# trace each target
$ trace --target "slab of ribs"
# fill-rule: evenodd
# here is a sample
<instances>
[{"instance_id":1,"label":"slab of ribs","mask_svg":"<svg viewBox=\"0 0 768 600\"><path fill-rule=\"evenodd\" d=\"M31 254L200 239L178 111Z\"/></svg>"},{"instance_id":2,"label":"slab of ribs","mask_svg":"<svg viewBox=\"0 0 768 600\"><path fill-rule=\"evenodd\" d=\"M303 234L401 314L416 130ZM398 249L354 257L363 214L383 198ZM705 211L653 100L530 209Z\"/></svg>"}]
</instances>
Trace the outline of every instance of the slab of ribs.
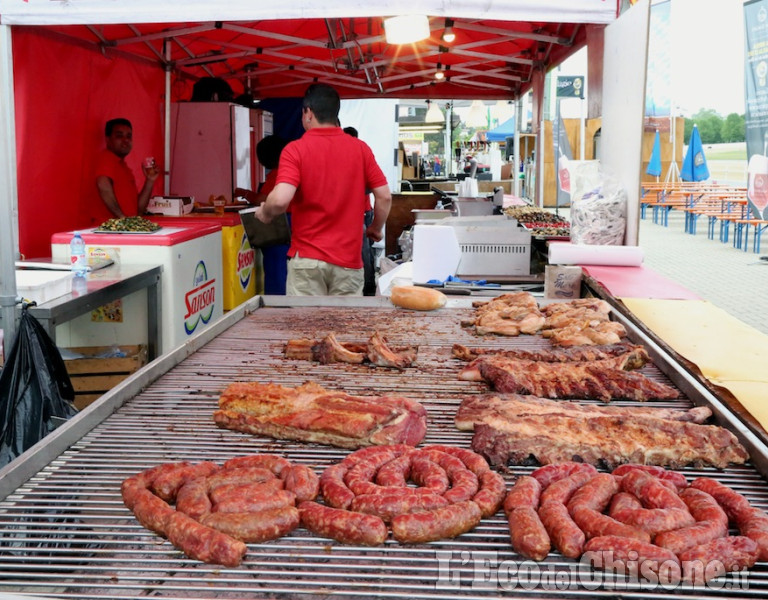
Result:
<instances>
[{"instance_id":1,"label":"slab of ribs","mask_svg":"<svg viewBox=\"0 0 768 600\"><path fill-rule=\"evenodd\" d=\"M456 426L461 429L475 429L471 449L483 455L494 465L539 463L543 465L573 460L610 468L627 462L663 466L675 469L687 466L724 468L731 463L743 464L748 458L747 452L732 433L718 426L701 424L710 414L709 408L698 407L685 411L644 407L589 406L510 394L468 397L462 403L456 415Z\"/></svg>"},{"instance_id":2,"label":"slab of ribs","mask_svg":"<svg viewBox=\"0 0 768 600\"><path fill-rule=\"evenodd\" d=\"M293 389L270 383L238 382L229 385L219 397L219 408L213 415L215 423L223 428L281 439L299 440L348 448L356 448L373 445L404 444L415 446L422 440L426 432L426 409L416 401L399 396L363 397L350 395L340 391L328 390L310 381Z\"/></svg>"},{"instance_id":3,"label":"slab of ribs","mask_svg":"<svg viewBox=\"0 0 768 600\"><path fill-rule=\"evenodd\" d=\"M599 399L607 403L612 399L630 399L641 401L652 399L675 399L680 395L676 389L651 379L641 373L624 370L626 359L621 356L588 362L546 362L531 360L520 360L500 355L483 355L473 361L460 372L459 379L471 381L485 381L498 392L525 394L548 398Z\"/></svg>"}]
</instances>

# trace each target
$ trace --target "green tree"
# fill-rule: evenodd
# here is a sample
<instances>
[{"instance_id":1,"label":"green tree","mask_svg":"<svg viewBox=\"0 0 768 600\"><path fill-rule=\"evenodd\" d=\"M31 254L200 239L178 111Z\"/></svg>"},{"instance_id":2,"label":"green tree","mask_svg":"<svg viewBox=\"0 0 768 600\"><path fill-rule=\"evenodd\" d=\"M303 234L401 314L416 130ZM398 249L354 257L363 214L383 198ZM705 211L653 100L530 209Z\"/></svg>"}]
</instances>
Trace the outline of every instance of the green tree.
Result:
<instances>
[{"instance_id":1,"label":"green tree","mask_svg":"<svg viewBox=\"0 0 768 600\"><path fill-rule=\"evenodd\" d=\"M722 125L721 137L723 142L742 142L746 139L745 134L746 130L745 125L745 117L736 113L732 113L727 116Z\"/></svg>"}]
</instances>

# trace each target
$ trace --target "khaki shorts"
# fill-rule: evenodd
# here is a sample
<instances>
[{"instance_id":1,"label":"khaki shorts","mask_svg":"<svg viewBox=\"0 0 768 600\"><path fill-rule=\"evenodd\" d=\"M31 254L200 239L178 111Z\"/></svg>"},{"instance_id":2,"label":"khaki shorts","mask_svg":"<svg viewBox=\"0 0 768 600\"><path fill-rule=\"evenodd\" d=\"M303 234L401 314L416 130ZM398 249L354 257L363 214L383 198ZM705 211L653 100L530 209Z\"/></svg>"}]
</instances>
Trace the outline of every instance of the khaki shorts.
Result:
<instances>
[{"instance_id":1,"label":"khaki shorts","mask_svg":"<svg viewBox=\"0 0 768 600\"><path fill-rule=\"evenodd\" d=\"M338 295L362 295L363 291L364 277L363 269L357 269L345 268L315 259L302 258L297 255L288 261L288 268L286 286L286 295L307 296Z\"/></svg>"}]
</instances>

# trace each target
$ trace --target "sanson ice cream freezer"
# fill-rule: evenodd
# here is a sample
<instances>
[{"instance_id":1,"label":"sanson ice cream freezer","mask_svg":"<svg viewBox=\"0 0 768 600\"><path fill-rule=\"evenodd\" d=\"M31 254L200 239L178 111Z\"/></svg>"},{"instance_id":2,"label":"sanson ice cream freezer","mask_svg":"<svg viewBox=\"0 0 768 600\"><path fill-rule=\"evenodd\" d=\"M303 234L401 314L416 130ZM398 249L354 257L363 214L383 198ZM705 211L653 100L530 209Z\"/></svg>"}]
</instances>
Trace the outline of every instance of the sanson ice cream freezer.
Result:
<instances>
[{"instance_id":1,"label":"sanson ice cream freezer","mask_svg":"<svg viewBox=\"0 0 768 600\"><path fill-rule=\"evenodd\" d=\"M86 244L86 256L90 259L110 259L119 264L161 265L160 352L165 353L183 343L192 335L206 328L223 314L222 267L222 240L221 225L210 223L191 223L164 227L154 232L140 233L99 233L93 229L79 230ZM93 346L147 343L142 337L147 330L145 309L146 305L145 291L140 291L101 311L94 311L57 327L57 342L60 347ZM52 237L52 261L57 262L68 262L73 231L55 233Z\"/></svg>"}]
</instances>

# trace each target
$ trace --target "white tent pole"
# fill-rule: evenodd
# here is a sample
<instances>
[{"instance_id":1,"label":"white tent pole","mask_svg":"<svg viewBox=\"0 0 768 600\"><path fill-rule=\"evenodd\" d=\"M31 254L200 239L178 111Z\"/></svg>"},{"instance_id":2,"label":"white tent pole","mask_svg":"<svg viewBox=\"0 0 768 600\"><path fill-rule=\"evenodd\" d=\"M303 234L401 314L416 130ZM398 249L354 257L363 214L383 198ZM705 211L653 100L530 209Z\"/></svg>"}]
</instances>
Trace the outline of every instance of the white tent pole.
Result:
<instances>
[{"instance_id":1,"label":"white tent pole","mask_svg":"<svg viewBox=\"0 0 768 600\"><path fill-rule=\"evenodd\" d=\"M0 314L4 336L4 346L10 349L17 333L15 310L17 292L15 274L15 261L18 255L18 212L17 191L15 119L13 84L13 71L11 26L0 24L0 214L7 216L0 220Z\"/></svg>"},{"instance_id":2,"label":"white tent pole","mask_svg":"<svg viewBox=\"0 0 768 600\"><path fill-rule=\"evenodd\" d=\"M522 112L520 108L521 106L521 101L519 98L514 101L515 110L514 111L515 118L513 149L513 163L511 173L511 175L513 182L512 192L515 196L520 197L520 180L519 173L520 151L520 128L521 120L520 116Z\"/></svg>"},{"instance_id":3,"label":"white tent pole","mask_svg":"<svg viewBox=\"0 0 768 600\"><path fill-rule=\"evenodd\" d=\"M164 195L170 195L170 155L171 131L170 127L171 109L171 68L170 64L171 58L171 44L167 38L164 42L165 58L166 62L165 71L165 93L164 116L164 180Z\"/></svg>"}]
</instances>

